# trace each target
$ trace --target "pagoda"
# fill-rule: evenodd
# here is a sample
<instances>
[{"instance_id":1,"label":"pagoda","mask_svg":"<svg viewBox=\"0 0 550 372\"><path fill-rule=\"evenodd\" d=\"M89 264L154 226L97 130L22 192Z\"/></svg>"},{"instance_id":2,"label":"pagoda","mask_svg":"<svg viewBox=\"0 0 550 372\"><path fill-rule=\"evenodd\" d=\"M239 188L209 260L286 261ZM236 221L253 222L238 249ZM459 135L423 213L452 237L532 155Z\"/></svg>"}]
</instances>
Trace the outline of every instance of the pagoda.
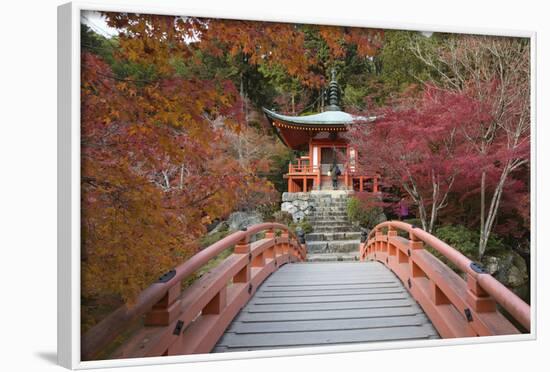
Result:
<instances>
[{"instance_id":1,"label":"pagoda","mask_svg":"<svg viewBox=\"0 0 550 372\"><path fill-rule=\"evenodd\" d=\"M302 116L288 116L263 108L265 114L279 137L286 146L296 151L307 151L307 155L298 157L296 164L289 163L288 173L283 176L288 182L288 192L308 192L316 190L332 190L332 179L329 172L335 162L341 172L338 178L338 189L342 190L366 192L379 192L379 175L374 171L370 174L362 174L357 169L358 153L342 135L348 130L350 125L368 125L376 118L353 115L343 111L340 106L340 89L336 79L336 72L332 69L332 75L327 94L328 105L319 113Z\"/></svg>"}]
</instances>

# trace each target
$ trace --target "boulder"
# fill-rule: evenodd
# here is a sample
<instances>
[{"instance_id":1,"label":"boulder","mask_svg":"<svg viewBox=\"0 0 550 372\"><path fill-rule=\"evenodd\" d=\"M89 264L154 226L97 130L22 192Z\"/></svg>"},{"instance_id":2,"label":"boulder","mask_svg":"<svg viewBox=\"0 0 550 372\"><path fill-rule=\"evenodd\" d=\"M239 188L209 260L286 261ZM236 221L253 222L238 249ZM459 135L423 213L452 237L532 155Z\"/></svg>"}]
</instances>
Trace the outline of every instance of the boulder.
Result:
<instances>
[{"instance_id":1,"label":"boulder","mask_svg":"<svg viewBox=\"0 0 550 372\"><path fill-rule=\"evenodd\" d=\"M231 213L227 221L228 226L232 230L239 230L243 228L247 227L263 222L261 214L257 212L244 212L240 211Z\"/></svg>"},{"instance_id":2,"label":"boulder","mask_svg":"<svg viewBox=\"0 0 550 372\"><path fill-rule=\"evenodd\" d=\"M305 216L304 212L300 211L297 211L297 212L293 214L293 218L294 222L298 222L304 219L305 217Z\"/></svg>"},{"instance_id":3,"label":"boulder","mask_svg":"<svg viewBox=\"0 0 550 372\"><path fill-rule=\"evenodd\" d=\"M293 206L294 204L298 210L303 211L308 208L309 205L307 201L303 200L296 200L293 202Z\"/></svg>"},{"instance_id":4,"label":"boulder","mask_svg":"<svg viewBox=\"0 0 550 372\"><path fill-rule=\"evenodd\" d=\"M295 207L293 205L291 202L283 202L281 205L281 211L292 213L288 211Z\"/></svg>"},{"instance_id":5,"label":"boulder","mask_svg":"<svg viewBox=\"0 0 550 372\"><path fill-rule=\"evenodd\" d=\"M528 281L529 277L524 259L518 254L510 249L497 252L493 252L483 257L482 262L483 265L487 271L503 284L508 287L516 288L525 285Z\"/></svg>"},{"instance_id":6,"label":"boulder","mask_svg":"<svg viewBox=\"0 0 550 372\"><path fill-rule=\"evenodd\" d=\"M219 232L223 230L228 230L229 228L229 227L226 221L221 221L223 222L219 222L213 229L208 232L208 235L212 235Z\"/></svg>"}]
</instances>

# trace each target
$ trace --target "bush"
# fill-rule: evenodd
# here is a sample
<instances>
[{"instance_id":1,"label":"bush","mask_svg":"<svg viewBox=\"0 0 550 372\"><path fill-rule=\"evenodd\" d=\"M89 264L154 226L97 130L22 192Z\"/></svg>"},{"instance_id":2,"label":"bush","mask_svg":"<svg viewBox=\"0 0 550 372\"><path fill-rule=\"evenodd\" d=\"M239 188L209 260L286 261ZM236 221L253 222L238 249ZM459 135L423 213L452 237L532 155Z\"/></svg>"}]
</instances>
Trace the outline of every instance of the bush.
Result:
<instances>
[{"instance_id":1,"label":"bush","mask_svg":"<svg viewBox=\"0 0 550 372\"><path fill-rule=\"evenodd\" d=\"M201 250L213 244L229 235L235 231L230 231L226 225L219 230L215 232L202 236L199 241L200 246Z\"/></svg>"},{"instance_id":2,"label":"bush","mask_svg":"<svg viewBox=\"0 0 550 372\"><path fill-rule=\"evenodd\" d=\"M293 219L291 214L287 212L283 211L277 211L272 215L273 217L273 222L279 223L282 224L289 226L293 223Z\"/></svg>"},{"instance_id":3,"label":"bush","mask_svg":"<svg viewBox=\"0 0 550 372\"><path fill-rule=\"evenodd\" d=\"M308 218L304 218L297 223L293 223L288 226L292 229L291 230L295 233L298 228L300 228L305 234L313 232L313 228L312 226L307 219Z\"/></svg>"},{"instance_id":4,"label":"bush","mask_svg":"<svg viewBox=\"0 0 550 372\"><path fill-rule=\"evenodd\" d=\"M377 225L380 221L381 214L383 214L383 210L380 206L372 205L367 201L363 201L355 197L348 198L347 207L347 213L349 220L353 223L366 228L371 229Z\"/></svg>"},{"instance_id":5,"label":"bush","mask_svg":"<svg viewBox=\"0 0 550 372\"><path fill-rule=\"evenodd\" d=\"M256 212L257 211L261 214L262 218L263 221L270 222L274 221L276 212L277 213L280 209L280 205L277 201L277 203L270 203L260 204L260 205L256 207Z\"/></svg>"},{"instance_id":6,"label":"bush","mask_svg":"<svg viewBox=\"0 0 550 372\"><path fill-rule=\"evenodd\" d=\"M458 250L466 256L473 260L478 260L478 249L480 236L479 231L473 230L461 225L445 225L436 229L434 235L449 245ZM503 246L502 241L494 236L490 237L487 248L486 253L502 250Z\"/></svg>"}]
</instances>

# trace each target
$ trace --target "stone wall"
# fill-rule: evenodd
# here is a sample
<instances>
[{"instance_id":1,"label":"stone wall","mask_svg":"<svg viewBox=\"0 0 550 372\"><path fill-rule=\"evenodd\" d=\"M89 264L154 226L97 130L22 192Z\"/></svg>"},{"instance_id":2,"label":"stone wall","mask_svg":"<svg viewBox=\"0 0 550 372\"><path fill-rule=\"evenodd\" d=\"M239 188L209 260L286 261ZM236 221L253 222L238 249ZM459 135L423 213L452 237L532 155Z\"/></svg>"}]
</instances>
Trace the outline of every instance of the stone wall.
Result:
<instances>
[{"instance_id":1,"label":"stone wall","mask_svg":"<svg viewBox=\"0 0 550 372\"><path fill-rule=\"evenodd\" d=\"M315 205L315 201L310 192L300 192L290 193L286 192L282 194L282 198L281 211L287 212L291 214L293 218L294 222L301 221L305 217L312 215Z\"/></svg>"}]
</instances>

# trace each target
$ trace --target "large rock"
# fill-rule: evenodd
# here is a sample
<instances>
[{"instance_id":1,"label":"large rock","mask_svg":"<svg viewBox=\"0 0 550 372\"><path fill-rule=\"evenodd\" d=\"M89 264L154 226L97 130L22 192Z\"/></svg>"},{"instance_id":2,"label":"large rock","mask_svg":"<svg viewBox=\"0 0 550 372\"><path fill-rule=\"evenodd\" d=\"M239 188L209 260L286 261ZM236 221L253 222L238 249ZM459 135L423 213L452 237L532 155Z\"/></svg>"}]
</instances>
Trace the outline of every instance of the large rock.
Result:
<instances>
[{"instance_id":1,"label":"large rock","mask_svg":"<svg viewBox=\"0 0 550 372\"><path fill-rule=\"evenodd\" d=\"M504 250L496 253L486 255L482 260L482 262L487 271L503 284L508 287L516 288L525 285L529 278L526 265L524 260L520 255L513 251L509 250Z\"/></svg>"},{"instance_id":2,"label":"large rock","mask_svg":"<svg viewBox=\"0 0 550 372\"><path fill-rule=\"evenodd\" d=\"M228 226L232 230L239 230L243 228L251 226L255 224L261 223L263 222L261 214L257 212L244 212L239 211L239 212L232 212L227 221Z\"/></svg>"},{"instance_id":3,"label":"large rock","mask_svg":"<svg viewBox=\"0 0 550 372\"><path fill-rule=\"evenodd\" d=\"M221 221L212 229L208 232L208 235L212 235L217 233L223 230L227 230L229 227L226 221Z\"/></svg>"},{"instance_id":4,"label":"large rock","mask_svg":"<svg viewBox=\"0 0 550 372\"><path fill-rule=\"evenodd\" d=\"M286 212L291 213L290 210L295 208L293 204L294 203L288 202L283 202L281 205L281 211L282 211Z\"/></svg>"},{"instance_id":5,"label":"large rock","mask_svg":"<svg viewBox=\"0 0 550 372\"><path fill-rule=\"evenodd\" d=\"M300 211L297 212L293 214L293 218L294 222L298 222L303 220L305 216L304 212Z\"/></svg>"},{"instance_id":6,"label":"large rock","mask_svg":"<svg viewBox=\"0 0 550 372\"><path fill-rule=\"evenodd\" d=\"M292 203L297 207L298 210L303 211L308 208L309 204L308 201L304 200L296 200Z\"/></svg>"}]
</instances>

